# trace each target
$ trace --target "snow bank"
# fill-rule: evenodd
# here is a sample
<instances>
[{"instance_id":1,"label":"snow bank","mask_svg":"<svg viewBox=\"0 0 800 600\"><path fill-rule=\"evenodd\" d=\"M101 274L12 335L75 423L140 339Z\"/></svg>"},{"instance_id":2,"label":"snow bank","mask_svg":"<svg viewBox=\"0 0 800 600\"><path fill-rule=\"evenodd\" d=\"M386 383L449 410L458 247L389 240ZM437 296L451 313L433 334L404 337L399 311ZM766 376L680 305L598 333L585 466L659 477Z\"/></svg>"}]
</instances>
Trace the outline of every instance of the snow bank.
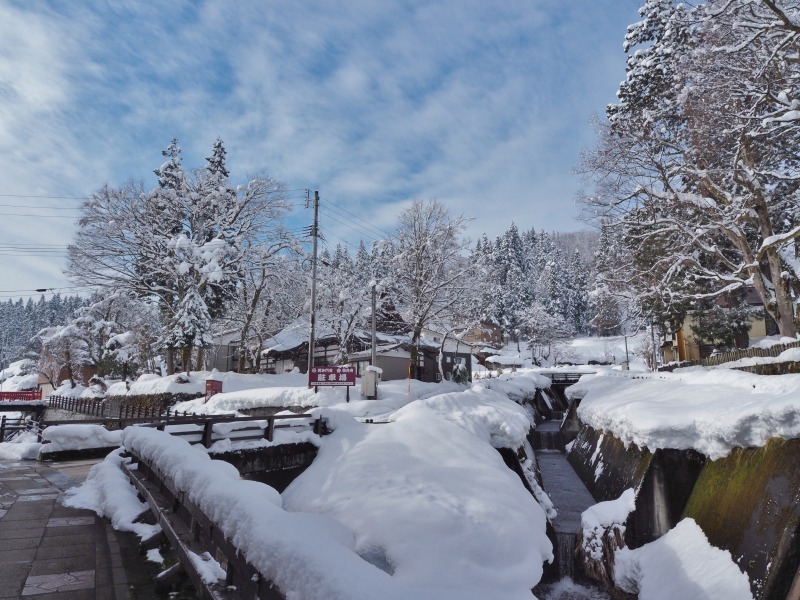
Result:
<instances>
[{"instance_id":1,"label":"snow bank","mask_svg":"<svg viewBox=\"0 0 800 600\"><path fill-rule=\"evenodd\" d=\"M353 552L352 534L340 524L327 517L286 512L282 509L280 496L273 488L256 482L241 480L236 469L227 463L212 460L200 449L191 447L184 441L154 430L145 428L127 428L124 438L125 446L154 464L175 482L177 489L186 491L188 498L200 507L220 528L223 534L241 550L245 558L278 586L287 598L302 598L308 600L352 600L381 598L392 599L423 597L398 585L385 573L365 561Z\"/></svg>"},{"instance_id":2,"label":"snow bank","mask_svg":"<svg viewBox=\"0 0 800 600\"><path fill-rule=\"evenodd\" d=\"M635 508L636 492L629 488L616 500L601 502L590 507L582 513L581 518L582 528L581 551L585 568L595 575L597 579L610 580L608 573L612 572L611 561L616 550L624 545L625 524L629 515Z\"/></svg>"},{"instance_id":3,"label":"snow bank","mask_svg":"<svg viewBox=\"0 0 800 600\"><path fill-rule=\"evenodd\" d=\"M412 403L399 410L390 417L391 421L396 422L406 419L415 419L438 418L448 420L496 448L505 448L516 449L523 445L532 424L525 410L507 397L480 384L477 384L465 391L442 394Z\"/></svg>"},{"instance_id":4,"label":"snow bank","mask_svg":"<svg viewBox=\"0 0 800 600\"><path fill-rule=\"evenodd\" d=\"M35 460L38 456L41 445L36 434L32 432L23 432L12 440L7 442L0 443L0 459L16 461L21 460Z\"/></svg>"},{"instance_id":5,"label":"snow bank","mask_svg":"<svg viewBox=\"0 0 800 600\"><path fill-rule=\"evenodd\" d=\"M76 384L73 388L69 381L70 380L64 380L59 387L53 390L52 395L73 398L80 398L87 389L86 387L80 384Z\"/></svg>"},{"instance_id":6,"label":"snow bank","mask_svg":"<svg viewBox=\"0 0 800 600\"><path fill-rule=\"evenodd\" d=\"M790 348L782 352L776 357L751 357L740 359L736 361L728 362L717 366L708 368L723 368L730 369L753 366L761 364L770 364L786 362L800 362L800 348Z\"/></svg>"},{"instance_id":7,"label":"snow bank","mask_svg":"<svg viewBox=\"0 0 800 600\"><path fill-rule=\"evenodd\" d=\"M543 561L552 559L551 545L545 534L546 514L490 445L491 429L499 430L500 410L520 424L527 418L519 407L489 391L477 389L467 394L463 404L454 393L411 404L397 413L390 424L366 425L324 411L337 430L325 438L315 461L283 494L285 506L290 510L329 515L350 528L355 534L355 550L367 560L393 574L393 580L416 590L410 597L446 599L531 598L530 589L541 579ZM485 411L477 405L477 399L493 403ZM500 408L493 411L495 401Z\"/></svg>"},{"instance_id":8,"label":"snow bank","mask_svg":"<svg viewBox=\"0 0 800 600\"><path fill-rule=\"evenodd\" d=\"M133 522L149 507L138 499L137 494L120 467L123 460L120 456L121 450L113 451L103 462L92 466L84 483L67 491L61 501L64 506L92 510L102 517L108 518L116 530L135 532L143 540L160 531L160 526Z\"/></svg>"},{"instance_id":9,"label":"snow bank","mask_svg":"<svg viewBox=\"0 0 800 600\"><path fill-rule=\"evenodd\" d=\"M351 402L346 404L346 389L336 387L320 387L317 394L313 388L307 388L307 375L290 373L283 375L259 376L240 376L242 388L238 390L216 394L206 402L204 398L178 403L175 407L176 411L200 414L226 414L266 407L276 408L294 406L309 408L335 406L357 417L367 417L386 416L412 401L451 391L464 390L463 386L451 382L429 383L414 380L410 383L406 380L383 382L379 385L378 400L361 400L359 379L350 392ZM254 387L265 382L264 377L270 385ZM257 378L251 381L247 377ZM250 384L250 388L242 387Z\"/></svg>"},{"instance_id":10,"label":"snow bank","mask_svg":"<svg viewBox=\"0 0 800 600\"><path fill-rule=\"evenodd\" d=\"M693 519L686 518L658 540L634 550L623 548L615 554L615 584L626 592L639 594L640 600L673 600L677 598L701 598L711 600L752 600L748 579L733 561L729 552L711 546L703 532Z\"/></svg>"},{"instance_id":11,"label":"snow bank","mask_svg":"<svg viewBox=\"0 0 800 600\"><path fill-rule=\"evenodd\" d=\"M585 377L568 389L568 396L584 398L578 409L579 420L593 428L611 433L625 444L632 444L654 451L659 448L694 449L714 460L725 456L735 447L760 447L773 437L789 439L800 437L800 375L762 376L737 371L694 368L671 373L636 375L605 371L593 377Z\"/></svg>"},{"instance_id":12,"label":"snow bank","mask_svg":"<svg viewBox=\"0 0 800 600\"><path fill-rule=\"evenodd\" d=\"M534 370L528 369L522 369L514 373L505 374L499 377L488 379L483 379L475 385L481 385L505 395L510 399L516 402L521 402L526 399L533 399L537 389L545 389L549 388L551 384L550 379Z\"/></svg>"},{"instance_id":13,"label":"snow bank","mask_svg":"<svg viewBox=\"0 0 800 600\"><path fill-rule=\"evenodd\" d=\"M120 446L122 442L122 430L110 431L99 425L89 424L85 425L77 424L68 424L48 427L42 433L43 440L50 443L43 444L41 450L43 454L59 451L115 447Z\"/></svg>"}]
</instances>

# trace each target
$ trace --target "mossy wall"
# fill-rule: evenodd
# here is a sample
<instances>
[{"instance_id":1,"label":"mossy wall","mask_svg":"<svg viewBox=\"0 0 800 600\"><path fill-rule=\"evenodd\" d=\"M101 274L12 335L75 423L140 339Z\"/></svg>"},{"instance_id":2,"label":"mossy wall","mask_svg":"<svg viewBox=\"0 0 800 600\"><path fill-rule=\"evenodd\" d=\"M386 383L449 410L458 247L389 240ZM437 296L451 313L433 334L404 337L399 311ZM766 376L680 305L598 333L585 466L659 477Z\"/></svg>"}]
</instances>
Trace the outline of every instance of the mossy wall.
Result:
<instances>
[{"instance_id":1,"label":"mossy wall","mask_svg":"<svg viewBox=\"0 0 800 600\"><path fill-rule=\"evenodd\" d=\"M700 475L684 511L684 516L693 518L703 530L713 546L729 550L739 565L749 576L755 600L785 600L800 563L800 439L787 440L773 439L763 448L734 449L728 457L707 463Z\"/></svg>"},{"instance_id":2,"label":"mossy wall","mask_svg":"<svg viewBox=\"0 0 800 600\"><path fill-rule=\"evenodd\" d=\"M568 460L597 502L617 499L628 488L637 490L636 508L628 519L625 536L627 547L637 548L656 539L675 526L680 519L706 459L701 454L688 450L658 450L655 454L631 444L626 448L620 440L609 434L584 426L575 439Z\"/></svg>"}]
</instances>

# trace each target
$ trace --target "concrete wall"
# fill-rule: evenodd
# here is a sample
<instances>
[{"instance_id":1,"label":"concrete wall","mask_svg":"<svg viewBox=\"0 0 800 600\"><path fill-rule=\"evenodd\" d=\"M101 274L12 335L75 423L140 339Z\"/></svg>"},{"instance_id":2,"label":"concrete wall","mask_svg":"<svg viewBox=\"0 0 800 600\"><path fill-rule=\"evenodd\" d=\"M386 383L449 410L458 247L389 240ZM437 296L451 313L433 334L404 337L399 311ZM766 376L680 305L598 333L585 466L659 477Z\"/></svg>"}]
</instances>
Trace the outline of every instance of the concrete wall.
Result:
<instances>
[{"instance_id":1,"label":"concrete wall","mask_svg":"<svg viewBox=\"0 0 800 600\"><path fill-rule=\"evenodd\" d=\"M684 512L685 516L695 519L713 545L730 551L733 557L750 578L752 591L756 600L783 600L787 595L800 565L800 439L787 440L773 439L763 448L734 449L728 457L707 463L696 484Z\"/></svg>"},{"instance_id":2,"label":"concrete wall","mask_svg":"<svg viewBox=\"0 0 800 600\"><path fill-rule=\"evenodd\" d=\"M685 517L692 517L703 530L712 545L729 551L739 565L748 575L755 600L800 600L800 440L773 439L763 448L734 449L727 458L712 461L692 450L660 449L653 453L632 445L627 448L615 437L583 425L568 455L568 459L597 502L617 499L626 488L638 489L636 507L626 525L625 541L628 547L635 548L660 537Z\"/></svg>"}]
</instances>

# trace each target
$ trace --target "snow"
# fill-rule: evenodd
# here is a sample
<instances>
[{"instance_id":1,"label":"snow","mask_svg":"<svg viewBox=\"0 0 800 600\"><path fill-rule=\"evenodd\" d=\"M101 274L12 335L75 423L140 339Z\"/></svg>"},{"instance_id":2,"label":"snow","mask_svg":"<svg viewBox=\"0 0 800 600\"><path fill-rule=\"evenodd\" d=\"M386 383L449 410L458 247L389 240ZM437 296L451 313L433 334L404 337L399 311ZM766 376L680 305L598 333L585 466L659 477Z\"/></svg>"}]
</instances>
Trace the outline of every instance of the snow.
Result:
<instances>
[{"instance_id":1,"label":"snow","mask_svg":"<svg viewBox=\"0 0 800 600\"><path fill-rule=\"evenodd\" d=\"M317 407L336 407L358 417L384 417L412 401L451 391L463 391L464 387L451 382L429 383L413 380L399 380L383 382L379 385L377 400L362 400L359 393L360 380L356 380L356 386L350 390L351 403L345 403L346 392L345 388L320 387L316 394L313 388L308 388L306 375L297 373L278 375L248 376L260 378L255 383L244 380L236 391L224 391L213 396L206 402L204 398L179 403L174 406L176 411L200 414L229 414L238 411L269 407L273 408L300 407L307 409ZM231 387L227 379L223 384L223 391ZM246 385L262 385L247 389ZM236 386L238 379L234 378L232 384Z\"/></svg>"},{"instance_id":2,"label":"snow","mask_svg":"<svg viewBox=\"0 0 800 600\"><path fill-rule=\"evenodd\" d=\"M85 425L79 424L67 424L48 427L42 432L42 437L45 442L50 442L42 445L41 452L43 454L60 451L100 448L117 447L121 445L122 432L118 430L110 431L101 425L89 424Z\"/></svg>"},{"instance_id":3,"label":"snow","mask_svg":"<svg viewBox=\"0 0 800 600\"><path fill-rule=\"evenodd\" d=\"M408 598L423 599L531 598L530 590L541 576L542 560L551 556L543 511L504 464L496 451L463 429L427 411L422 415L408 414L387 425L364 425L339 411L321 409L336 429L324 442L316 462L286 491L284 500L269 486L240 479L237 470L227 463L210 460L207 454L179 439L148 428L128 428L124 435L125 446L153 462L219 525L224 535L235 542L247 559L278 585L286 596L310 599ZM391 577L370 561L394 572Z\"/></svg>"},{"instance_id":4,"label":"snow","mask_svg":"<svg viewBox=\"0 0 800 600\"><path fill-rule=\"evenodd\" d=\"M611 433L625 444L631 444L654 451L659 448L694 449L714 460L725 456L735 447L762 447L772 437L790 438L800 437L800 375L763 376L725 369L709 369L694 367L673 373L639 374L602 370L596 376L586 377L566 390L570 398L583 398L577 412L581 422L598 430Z\"/></svg>"},{"instance_id":5,"label":"snow","mask_svg":"<svg viewBox=\"0 0 800 600\"><path fill-rule=\"evenodd\" d=\"M693 519L685 518L661 538L634 550L623 548L615 553L615 584L629 593L638 593L641 600L672 600L676 598L689 598L711 600L752 600L748 579L733 561L729 552L711 546L702 530Z\"/></svg>"},{"instance_id":6,"label":"snow","mask_svg":"<svg viewBox=\"0 0 800 600\"><path fill-rule=\"evenodd\" d=\"M104 461L92 466L83 485L72 488L66 492L62 502L65 506L92 510L102 517L108 518L116 530L135 532L141 539L146 539L160 531L160 526L134 522L147 509L147 505L139 500L136 492L119 466L125 459L121 459L121 450L117 450L108 455Z\"/></svg>"},{"instance_id":7,"label":"snow","mask_svg":"<svg viewBox=\"0 0 800 600\"><path fill-rule=\"evenodd\" d=\"M27 359L22 360L10 363L8 367L0 371L0 391L19 391L29 389L36 388L38 383L38 370L36 370L36 362ZM32 368L34 372L29 372Z\"/></svg>"},{"instance_id":8,"label":"snow","mask_svg":"<svg viewBox=\"0 0 800 600\"><path fill-rule=\"evenodd\" d=\"M0 459L16 461L23 460L35 460L38 456L41 445L38 441L37 435L32 432L23 432L12 440L7 442L0 443Z\"/></svg>"},{"instance_id":9,"label":"snow","mask_svg":"<svg viewBox=\"0 0 800 600\"><path fill-rule=\"evenodd\" d=\"M782 336L766 336L768 337L756 338L752 338L750 341L750 348L756 348L766 349L777 345L795 343L799 339Z\"/></svg>"},{"instance_id":10,"label":"snow","mask_svg":"<svg viewBox=\"0 0 800 600\"><path fill-rule=\"evenodd\" d=\"M581 514L581 519L583 534L583 546L588 556L598 561L603 559L603 550L602 539L605 531L612 528L617 529L622 536L625 531L625 524L629 514L635 509L635 503L636 495L634 489L626 489L618 499L599 503L591 506Z\"/></svg>"},{"instance_id":11,"label":"snow","mask_svg":"<svg viewBox=\"0 0 800 600\"><path fill-rule=\"evenodd\" d=\"M469 390L438 395L412 403L394 413L389 419L394 422L410 418L436 418L445 419L455 424L496 448L507 448L516 449L522 446L531 427L529 418L525 410L518 404L510 400L504 395L476 384Z\"/></svg>"},{"instance_id":12,"label":"snow","mask_svg":"<svg viewBox=\"0 0 800 600\"><path fill-rule=\"evenodd\" d=\"M203 582L207 584L212 584L226 578L226 572L220 565L207 551L200 555L189 550L188 555Z\"/></svg>"},{"instance_id":13,"label":"snow","mask_svg":"<svg viewBox=\"0 0 800 600\"><path fill-rule=\"evenodd\" d=\"M483 415L479 409L471 413L462 403L462 415L454 422L445 410L457 393L412 404L398 412L387 425L365 425L343 419L324 442L312 466L283 493L287 509L327 514L350 528L355 534L355 550L362 556L392 572L394 579L419 589L421 598L530 598L528 590L541 578L543 560L551 559L551 546L544 533L545 513L487 442L493 437L488 431L500 429L501 414ZM489 392L477 390L476 396Z\"/></svg>"}]
</instances>

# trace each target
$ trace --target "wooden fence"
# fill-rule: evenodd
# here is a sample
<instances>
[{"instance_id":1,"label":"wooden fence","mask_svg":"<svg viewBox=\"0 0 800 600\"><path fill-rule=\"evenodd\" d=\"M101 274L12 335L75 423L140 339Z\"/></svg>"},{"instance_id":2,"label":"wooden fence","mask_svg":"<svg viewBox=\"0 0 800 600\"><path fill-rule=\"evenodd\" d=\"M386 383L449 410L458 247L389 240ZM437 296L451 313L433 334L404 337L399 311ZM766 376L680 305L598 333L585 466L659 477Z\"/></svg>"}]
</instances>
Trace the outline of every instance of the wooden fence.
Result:
<instances>
[{"instance_id":1,"label":"wooden fence","mask_svg":"<svg viewBox=\"0 0 800 600\"><path fill-rule=\"evenodd\" d=\"M768 348L750 348L714 354L706 358L692 361L685 361L678 363L673 363L659 367L658 371L671 371L677 368L681 368L693 366L715 366L747 358L766 357L776 357L786 350L800 347L800 341L783 344L778 344Z\"/></svg>"},{"instance_id":2,"label":"wooden fence","mask_svg":"<svg viewBox=\"0 0 800 600\"><path fill-rule=\"evenodd\" d=\"M107 404L103 399L85 398L78 398L55 395L48 396L48 407L70 411L94 416L103 417L107 415Z\"/></svg>"},{"instance_id":3,"label":"wooden fence","mask_svg":"<svg viewBox=\"0 0 800 600\"><path fill-rule=\"evenodd\" d=\"M8 441L27 431L32 431L38 433L39 429L39 424L35 421L22 416L17 418L9 418L4 415L0 417L0 442Z\"/></svg>"}]
</instances>

